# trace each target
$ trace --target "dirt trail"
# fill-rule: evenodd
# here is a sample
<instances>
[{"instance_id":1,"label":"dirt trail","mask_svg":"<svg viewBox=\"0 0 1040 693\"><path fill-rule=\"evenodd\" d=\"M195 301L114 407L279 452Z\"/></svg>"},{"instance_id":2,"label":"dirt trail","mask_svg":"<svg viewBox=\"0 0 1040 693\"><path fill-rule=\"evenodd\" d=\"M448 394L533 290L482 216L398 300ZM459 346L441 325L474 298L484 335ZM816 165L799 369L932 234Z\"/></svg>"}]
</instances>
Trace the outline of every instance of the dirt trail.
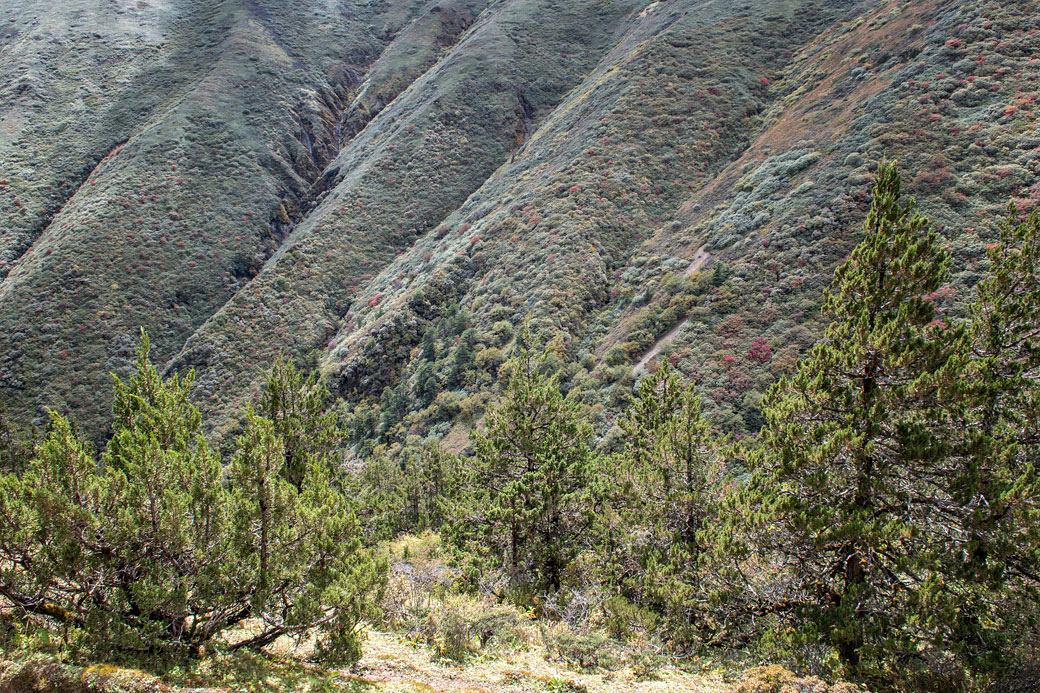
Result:
<instances>
[{"instance_id":1,"label":"dirt trail","mask_svg":"<svg viewBox=\"0 0 1040 693\"><path fill-rule=\"evenodd\" d=\"M695 273L699 271L710 258L710 255L703 245L696 253L689 267L685 271L683 276L690 277Z\"/></svg>"},{"instance_id":2,"label":"dirt trail","mask_svg":"<svg viewBox=\"0 0 1040 693\"><path fill-rule=\"evenodd\" d=\"M627 670L592 673L571 670L564 664L548 661L543 648L532 646L514 651L498 653L496 657L478 658L467 664L447 664L433 660L426 648L413 646L397 635L370 631L363 647L364 655L357 668L357 678L383 691L395 693L462 691L473 693L523 693L552 690L597 693L615 692L630 693L663 693L667 691L691 691L699 693L721 693L728 689L715 677L692 675L672 669L661 670L658 680L639 681Z\"/></svg>"},{"instance_id":3,"label":"dirt trail","mask_svg":"<svg viewBox=\"0 0 1040 693\"><path fill-rule=\"evenodd\" d=\"M687 320L683 319L655 343L651 348L640 360L634 367L633 371L635 372L646 369L647 365L659 354L664 347L672 341L677 334L686 324ZM710 255L702 245L695 255L693 260L690 265L685 271L683 276L688 277L699 271L710 258Z\"/></svg>"}]
</instances>

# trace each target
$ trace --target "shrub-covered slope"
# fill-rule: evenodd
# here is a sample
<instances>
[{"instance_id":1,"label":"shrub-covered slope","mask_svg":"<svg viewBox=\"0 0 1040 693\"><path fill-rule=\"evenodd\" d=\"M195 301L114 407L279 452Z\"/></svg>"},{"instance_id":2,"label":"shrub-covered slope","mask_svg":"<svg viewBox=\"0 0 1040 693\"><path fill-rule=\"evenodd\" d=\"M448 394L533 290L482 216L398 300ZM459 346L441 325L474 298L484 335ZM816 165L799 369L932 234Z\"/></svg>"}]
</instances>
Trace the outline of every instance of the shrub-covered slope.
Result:
<instances>
[{"instance_id":1,"label":"shrub-covered slope","mask_svg":"<svg viewBox=\"0 0 1040 693\"><path fill-rule=\"evenodd\" d=\"M348 400L379 396L385 427L406 411L428 408L405 424L417 432L434 426L439 434L455 418L470 419L481 410L515 326L529 316L532 330L553 339L561 360L571 362L575 385L591 385L589 403L600 402L601 375L590 377L601 323L623 318L618 283L637 250L668 225L690 193L700 189L746 148L755 131L757 114L767 108L769 76L793 54L799 38L805 42L853 6L777 2L751 6L656 4L641 12L610 53L537 130L528 143L455 213L362 290L323 365ZM445 309L457 303L463 314L444 323ZM431 263L447 269L430 273Z\"/></svg>"},{"instance_id":2,"label":"shrub-covered slope","mask_svg":"<svg viewBox=\"0 0 1040 693\"><path fill-rule=\"evenodd\" d=\"M13 74L6 86L14 98L4 99L3 180L3 258L6 277L0 286L1 384L12 409L68 405L90 430L101 432L109 402L94 395L114 371L124 368L137 329L147 327L162 358L167 360L200 325L254 276L291 228L294 216L309 202L312 187L341 146L339 117L366 71L396 34L424 9L416 3L295 3L224 0L219 2L101 3L82 1L29 8L8 21L0 69Z\"/></svg>"},{"instance_id":3,"label":"shrub-covered slope","mask_svg":"<svg viewBox=\"0 0 1040 693\"><path fill-rule=\"evenodd\" d=\"M794 28L780 24L774 7L756 6L766 18L750 38L715 20L710 25L742 47L720 46L715 59L687 25L681 29L700 49L675 52L677 61L708 63L707 84L658 55L638 69L642 100L583 122L599 129L591 137L578 117L561 127L563 135L544 150L561 155L528 177L505 169L498 174L512 187L509 193L488 192L497 176L446 224L459 236L452 253L465 253L478 277L459 303L469 322L452 317L447 324L405 318L409 311L368 305L377 297L385 304L392 281L431 249L403 258L354 305L360 332L348 324L324 364L347 394L361 391L380 371L404 372L403 382L383 392L377 410L357 406L359 427L381 415L386 427L410 410L399 433L447 433L447 425L479 417L510 334L509 327L531 314L534 329L558 335L554 345L582 399L600 411L605 432L636 378L665 356L698 381L714 419L734 432L757 431L759 395L815 340L820 295L835 265L857 241L873 168L884 154L899 158L912 180L909 187L957 250L954 283L933 299L955 305L976 278L986 234L1011 196L1024 211L1039 203L1037 124L1032 106L1040 77L1035 56L1037 21L1030 7L983 3L873 3L852 5L800 42ZM754 67L755 42L796 47L788 58ZM530 152L586 93L579 87L530 141ZM789 41L773 42L763 27L774 23ZM796 26L809 30L809 14L802 10ZM583 179L580 164L587 156L593 175ZM734 53L753 67L740 74ZM400 293L415 313L416 294ZM562 142L574 134L578 144L569 151ZM700 100L683 103L681 87ZM408 369L401 358L418 345ZM615 71L610 84L625 84Z\"/></svg>"},{"instance_id":4,"label":"shrub-covered slope","mask_svg":"<svg viewBox=\"0 0 1040 693\"><path fill-rule=\"evenodd\" d=\"M883 154L899 159L918 198L958 251L957 282L935 300L954 302L972 281L988 223L1012 196L1027 210L1040 202L1040 142L1034 101L1040 84L1040 8L1036 3L771 0L764 2L483 0L283 3L254 1L101 3L81 1L15 11L9 2L0 23L0 270L0 393L16 418L37 419L43 406L68 406L95 436L107 426L107 372L123 370L138 326L147 327L162 362L199 371L200 406L234 426L234 409L256 392L261 372L281 350L325 371L352 421L359 446L429 434L460 442L498 387L498 368L523 321L555 351L569 387L595 408L604 434L639 375L665 357L700 382L710 414L731 431L757 430L759 393L814 340L820 293L838 259L855 244L872 168Z\"/></svg>"},{"instance_id":5,"label":"shrub-covered slope","mask_svg":"<svg viewBox=\"0 0 1040 693\"><path fill-rule=\"evenodd\" d=\"M1012 197L1024 213L1040 204L1040 138L1033 104L1040 82L1036 51L1038 23L1035 3L921 3L878 5L821 33L786 66L769 89L775 97L749 147L711 183L684 203L674 226L645 249L646 264L662 277L649 306L624 308L638 323L637 329L618 329L627 319L615 320L607 344L619 343L628 355L642 353L673 324L679 327L673 339L659 345L684 371L695 376L715 407L714 415L734 430L758 430L757 395L813 341L821 291L835 266L859 239L856 221L866 207L872 172L883 155L899 159L910 180L908 188L955 249L954 282L933 300L956 306L978 278L987 235ZM713 289L691 301L687 320L661 319L683 294L666 276L668 257L691 258L702 245L720 274ZM618 290L635 295L644 289L646 272Z\"/></svg>"},{"instance_id":6,"label":"shrub-covered slope","mask_svg":"<svg viewBox=\"0 0 1040 693\"><path fill-rule=\"evenodd\" d=\"M214 400L203 407L225 409L260 386L256 364L268 361L281 349L300 357L325 347L362 286L420 238L425 237L497 168L610 46L616 25L631 15L635 3L555 3L542 0L525 0L493 6L469 30L461 41L378 115L340 153L325 172L331 189L301 222L256 278L233 298L188 341L174 367L193 366L200 371L200 391Z\"/></svg>"}]
</instances>

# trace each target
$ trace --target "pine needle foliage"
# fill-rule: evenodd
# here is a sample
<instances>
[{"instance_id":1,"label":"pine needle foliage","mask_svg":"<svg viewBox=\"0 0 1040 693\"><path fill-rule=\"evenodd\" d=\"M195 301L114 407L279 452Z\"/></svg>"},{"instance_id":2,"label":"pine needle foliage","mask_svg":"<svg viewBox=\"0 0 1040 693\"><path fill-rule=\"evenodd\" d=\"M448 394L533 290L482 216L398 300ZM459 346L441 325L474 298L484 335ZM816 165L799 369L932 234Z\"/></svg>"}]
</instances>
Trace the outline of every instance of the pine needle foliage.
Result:
<instances>
[{"instance_id":1,"label":"pine needle foliage","mask_svg":"<svg viewBox=\"0 0 1040 693\"><path fill-rule=\"evenodd\" d=\"M1040 216L1035 211L1022 221L1012 203L1004 220L1000 221L997 241L988 248L989 272L977 286L976 297L970 308L970 336L963 399L950 407L950 437L961 439L960 472L951 478L951 491L961 511L963 550L950 553L950 570L960 579L985 587L985 608L976 613L973 630L995 631L984 642L990 646L979 655L1002 663L1011 644L1025 642L1037 629L1040 598L1040 475L1035 465L1040 449Z\"/></svg>"},{"instance_id":2,"label":"pine needle foliage","mask_svg":"<svg viewBox=\"0 0 1040 693\"><path fill-rule=\"evenodd\" d=\"M710 636L712 618L708 606L714 585L709 564L715 541L711 528L716 523L725 489L720 440L701 413L700 400L692 383L684 382L679 373L666 364L642 381L619 427L624 431L624 451L605 459L608 468L601 476L604 496L610 499L600 521L604 536L602 547L605 576L626 600L665 616L663 626L673 639L687 644Z\"/></svg>"},{"instance_id":3,"label":"pine needle foliage","mask_svg":"<svg viewBox=\"0 0 1040 693\"><path fill-rule=\"evenodd\" d=\"M561 394L558 375L543 372L544 357L525 349L509 363L510 373L508 385L500 401L487 412L483 427L471 436L476 453L468 462L470 476L467 493L460 499L457 514L448 531L457 545L465 546L493 566L506 570L511 589L527 593L558 592L569 565L588 542L587 530L589 519L588 491L594 458L590 445L593 431L578 402Z\"/></svg>"},{"instance_id":4,"label":"pine needle foliage","mask_svg":"<svg viewBox=\"0 0 1040 693\"><path fill-rule=\"evenodd\" d=\"M385 453L376 455L367 462L360 476L361 510L367 534L370 540L390 540L404 533L420 534L425 531L439 531L450 518L462 479L459 457L444 449L437 441L428 441L421 445L409 445L394 459Z\"/></svg>"},{"instance_id":5,"label":"pine needle foliage","mask_svg":"<svg viewBox=\"0 0 1040 693\"><path fill-rule=\"evenodd\" d=\"M21 615L107 653L198 655L232 632L225 645L231 649L262 646L283 635L301 635L320 626L319 653L327 659L353 662L360 656L357 626L382 581L383 565L361 548L359 527L350 503L331 483L325 460L309 455L298 488L281 474L287 458L274 422L251 412L228 471L200 433L202 418L190 399L194 373L163 379L150 361L148 338L142 334L133 376L115 382L113 434L100 457L78 435L68 418L52 412L48 429L25 471L0 475L0 592Z\"/></svg>"},{"instance_id":6,"label":"pine needle foliage","mask_svg":"<svg viewBox=\"0 0 1040 693\"><path fill-rule=\"evenodd\" d=\"M809 351L793 376L780 379L762 403L766 420L759 451L751 457L753 475L749 506L776 530L775 557L789 583L779 599L796 614L800 625L790 637L795 644L822 641L834 647L844 667L860 676L880 675L895 661L920 657L922 640L933 644L954 631L963 592L949 589L940 563L948 544L934 541L947 525L946 511L951 502L947 476L950 446L933 423L942 419L943 394L957 385L964 326L941 322L927 297L944 284L950 260L925 218L901 198L899 173L894 163L882 162L876 175L873 201L864 226L866 237L836 271L822 308L832 320L823 338Z\"/></svg>"},{"instance_id":7,"label":"pine needle foliage","mask_svg":"<svg viewBox=\"0 0 1040 693\"><path fill-rule=\"evenodd\" d=\"M282 440L285 462L282 468L284 476L299 489L310 458L331 458L344 442L345 433L331 404L331 393L316 371L306 374L280 354L265 375L265 382L256 407L257 413L273 422L275 434Z\"/></svg>"}]
</instances>

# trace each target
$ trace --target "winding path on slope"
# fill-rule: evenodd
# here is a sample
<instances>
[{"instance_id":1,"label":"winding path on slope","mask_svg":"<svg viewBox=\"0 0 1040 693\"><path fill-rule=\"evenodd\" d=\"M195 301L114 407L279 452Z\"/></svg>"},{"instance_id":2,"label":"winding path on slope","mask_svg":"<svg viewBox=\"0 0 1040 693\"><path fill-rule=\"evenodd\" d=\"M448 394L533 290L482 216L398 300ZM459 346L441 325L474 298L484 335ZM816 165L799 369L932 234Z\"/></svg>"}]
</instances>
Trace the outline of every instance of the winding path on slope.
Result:
<instances>
[{"instance_id":1,"label":"winding path on slope","mask_svg":"<svg viewBox=\"0 0 1040 693\"><path fill-rule=\"evenodd\" d=\"M634 367L633 372L637 372L641 370L645 370L648 365L661 351L664 347L672 341L677 334L689 320L685 318L678 323L667 333L656 342ZM700 270L711 257L703 245L695 255L693 260L690 265L684 273L684 277L689 277Z\"/></svg>"}]
</instances>

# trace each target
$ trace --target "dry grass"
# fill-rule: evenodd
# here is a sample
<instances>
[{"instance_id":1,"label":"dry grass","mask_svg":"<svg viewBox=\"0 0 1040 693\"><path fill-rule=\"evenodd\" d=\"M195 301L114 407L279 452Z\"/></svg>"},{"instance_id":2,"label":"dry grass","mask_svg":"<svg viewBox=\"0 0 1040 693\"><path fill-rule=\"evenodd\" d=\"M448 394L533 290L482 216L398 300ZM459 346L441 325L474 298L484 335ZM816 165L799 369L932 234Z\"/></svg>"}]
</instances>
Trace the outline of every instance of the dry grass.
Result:
<instances>
[{"instance_id":1,"label":"dry grass","mask_svg":"<svg viewBox=\"0 0 1040 693\"><path fill-rule=\"evenodd\" d=\"M551 659L544 646L533 641L527 646L499 654L492 658L478 658L464 665L447 665L441 660L434 659L430 650L410 644L402 637L390 633L370 632L359 667L361 679L381 690L400 692L429 691L482 691L493 692L554 691L646 691L694 691L709 693L730 690L719 674L694 675L669 667L662 669L655 680L640 680L630 666L609 672L590 672L578 670Z\"/></svg>"},{"instance_id":2,"label":"dry grass","mask_svg":"<svg viewBox=\"0 0 1040 693\"><path fill-rule=\"evenodd\" d=\"M445 563L437 535L428 534L405 537L387 547L392 567L382 623L367 625L361 661L349 671L336 672L342 677L353 675L356 681L387 691L485 691L489 692L552 691L700 691L705 693L728 690L720 672L705 671L697 673L683 671L658 658L652 673L633 647L578 631L564 622L551 623L536 621L529 612L481 598L454 592L454 572ZM284 638L270 648L280 659L293 660L307 659L313 653L313 639L297 643ZM572 656L574 647L594 650L591 656Z\"/></svg>"}]
</instances>

